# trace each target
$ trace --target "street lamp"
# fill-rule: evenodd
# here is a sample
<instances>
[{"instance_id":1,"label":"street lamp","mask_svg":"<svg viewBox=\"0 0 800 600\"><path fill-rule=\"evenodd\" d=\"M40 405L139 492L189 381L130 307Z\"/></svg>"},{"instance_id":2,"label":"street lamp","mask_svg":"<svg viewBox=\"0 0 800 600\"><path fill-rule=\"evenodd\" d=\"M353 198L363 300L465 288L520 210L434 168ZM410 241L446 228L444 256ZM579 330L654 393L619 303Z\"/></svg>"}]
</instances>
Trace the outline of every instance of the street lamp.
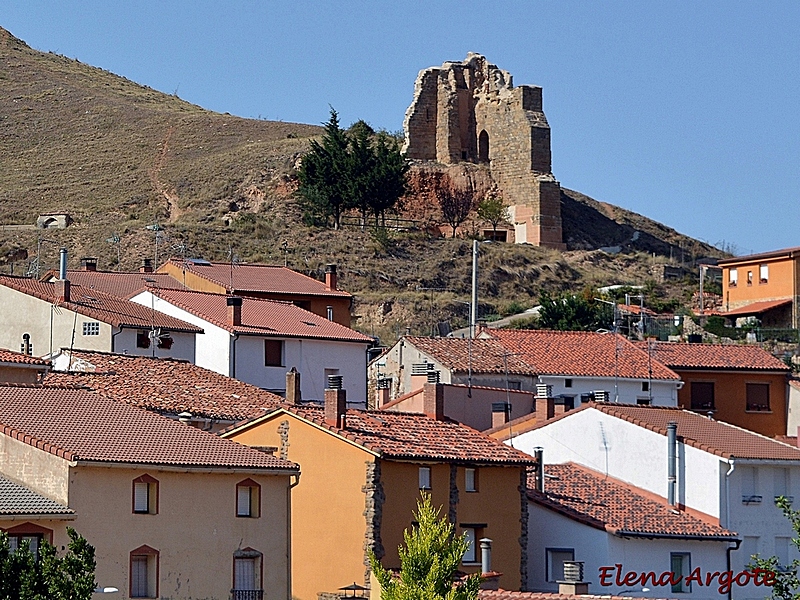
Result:
<instances>
[{"instance_id":1,"label":"street lamp","mask_svg":"<svg viewBox=\"0 0 800 600\"><path fill-rule=\"evenodd\" d=\"M98 587L93 590L93 593L102 594L111 593L115 593L119 591L119 589L115 587L111 586L106 586L108 587Z\"/></svg>"}]
</instances>

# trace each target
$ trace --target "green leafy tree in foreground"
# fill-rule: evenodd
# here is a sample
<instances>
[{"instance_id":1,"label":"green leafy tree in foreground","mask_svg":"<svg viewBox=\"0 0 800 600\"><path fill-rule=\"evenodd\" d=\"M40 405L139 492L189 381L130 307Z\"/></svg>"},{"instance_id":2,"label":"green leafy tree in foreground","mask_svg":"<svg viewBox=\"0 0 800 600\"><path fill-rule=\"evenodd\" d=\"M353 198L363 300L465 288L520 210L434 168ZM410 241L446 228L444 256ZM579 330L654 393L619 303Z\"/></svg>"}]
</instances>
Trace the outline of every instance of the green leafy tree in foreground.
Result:
<instances>
[{"instance_id":1,"label":"green leafy tree in foreground","mask_svg":"<svg viewBox=\"0 0 800 600\"><path fill-rule=\"evenodd\" d=\"M506 222L507 206L502 196L495 190L491 190L486 195L482 201L477 205L477 213L478 217L487 222L492 226L493 236L495 236L497 228L500 223Z\"/></svg>"},{"instance_id":2,"label":"green leafy tree in foreground","mask_svg":"<svg viewBox=\"0 0 800 600\"><path fill-rule=\"evenodd\" d=\"M560 297L552 297L546 292L541 292L540 301L541 308L539 314L538 327L543 329L585 331L594 331L605 328L609 330L612 326L613 316L611 307L607 305L581 295L564 295Z\"/></svg>"},{"instance_id":3,"label":"green leafy tree in foreground","mask_svg":"<svg viewBox=\"0 0 800 600\"><path fill-rule=\"evenodd\" d=\"M777 557L762 558L758 555L754 555L748 567L752 570L757 568L775 573L775 579L772 588L771 598L785 600L800 600L800 580L798 576L798 568L800 568L800 560L796 558L787 565L781 565ZM800 549L800 511L792 509L789 501L786 497L782 496L776 500L776 504L790 522L795 533L795 537L791 541L794 546Z\"/></svg>"},{"instance_id":4,"label":"green leafy tree in foreground","mask_svg":"<svg viewBox=\"0 0 800 600\"><path fill-rule=\"evenodd\" d=\"M476 600L482 577L478 574L472 575L460 582L453 582L464 553L468 547L468 542L464 536L454 537L452 524L440 515L440 509L433 508L429 494L423 494L415 514L419 526L404 532L404 545L399 548L401 567L399 577L384 568L374 555L370 556L372 570L381 586L381 600Z\"/></svg>"},{"instance_id":5,"label":"green leafy tree in foreground","mask_svg":"<svg viewBox=\"0 0 800 600\"><path fill-rule=\"evenodd\" d=\"M94 548L71 528L67 528L70 541L67 553L60 558L54 547L46 541L40 543L38 561L26 545L15 551L11 551L7 534L0 532L0 600L90 600L96 585L94 574L96 565Z\"/></svg>"}]
</instances>

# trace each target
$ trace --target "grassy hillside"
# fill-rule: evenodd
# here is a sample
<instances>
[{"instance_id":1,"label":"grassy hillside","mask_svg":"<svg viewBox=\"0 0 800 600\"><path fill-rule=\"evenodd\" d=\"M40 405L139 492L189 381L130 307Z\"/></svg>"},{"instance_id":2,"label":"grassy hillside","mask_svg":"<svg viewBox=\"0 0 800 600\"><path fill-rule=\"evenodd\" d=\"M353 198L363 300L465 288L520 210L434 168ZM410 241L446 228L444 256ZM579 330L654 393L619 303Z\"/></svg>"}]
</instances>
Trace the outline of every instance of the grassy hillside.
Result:
<instances>
[{"instance_id":1,"label":"grassy hillside","mask_svg":"<svg viewBox=\"0 0 800 600\"><path fill-rule=\"evenodd\" d=\"M160 225L158 260L178 254L221 260L234 255L240 260L283 264L320 278L327 262L339 263L341 286L357 295L357 328L388 341L399 331L429 332L433 323L447 319L458 327L466 318L471 259L470 241L436 238L422 232L398 232L382 237L355 228L337 232L304 227L293 199L294 169L310 138L322 132L317 126L246 119L215 113L69 58L34 50L0 28L0 250L0 270L28 272L39 248L42 269L56 267L58 246L68 246L73 267L81 256L98 256L101 269L117 268L117 246L106 240L118 235L122 269L136 268L143 257L156 257L155 233L146 226ZM561 290L613 283L640 283L654 276L653 263L718 254L714 249L641 216L565 189L562 196L565 241L571 251L559 253L523 245L486 245L481 260L482 314L498 313L532 305L542 287ZM34 225L38 214L67 211L75 223L64 231L9 227ZM663 295L687 296L690 280L664 288ZM619 245L621 253L612 256L596 248Z\"/></svg>"}]
</instances>

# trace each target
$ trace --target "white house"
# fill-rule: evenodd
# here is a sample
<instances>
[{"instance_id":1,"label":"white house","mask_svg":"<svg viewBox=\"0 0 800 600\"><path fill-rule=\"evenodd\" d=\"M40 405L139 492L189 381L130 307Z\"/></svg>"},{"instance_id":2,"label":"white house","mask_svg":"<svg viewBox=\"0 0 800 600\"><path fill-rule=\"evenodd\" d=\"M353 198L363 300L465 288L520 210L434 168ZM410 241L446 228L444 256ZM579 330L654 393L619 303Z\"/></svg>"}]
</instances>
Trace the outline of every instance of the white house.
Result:
<instances>
[{"instance_id":1,"label":"white house","mask_svg":"<svg viewBox=\"0 0 800 600\"><path fill-rule=\"evenodd\" d=\"M543 485L539 489L537 477L529 478L528 535L528 566L529 590L558 591L558 581L564 579L563 562L567 560L584 562L584 580L590 583L590 592L597 595L619 595L627 589L638 596L718 599L724 592L724 583L706 586L684 579L699 567L702 574L727 571L726 550L735 546L738 539L736 535L708 519L675 510L666 503L641 490L574 463L545 465ZM629 573L638 574L636 583L624 583ZM674 572L676 577L663 576L667 572ZM649 592L640 592L646 586Z\"/></svg>"},{"instance_id":2,"label":"white house","mask_svg":"<svg viewBox=\"0 0 800 600\"><path fill-rule=\"evenodd\" d=\"M205 333L197 338L196 364L200 366L283 395L286 388L286 372L293 367L301 374L301 393L304 400L323 400L328 375L341 376L343 384L354 398L366 399L366 350L373 342L372 338L298 307L290 303L185 290L151 288L132 296L132 301L201 327Z\"/></svg>"},{"instance_id":3,"label":"white house","mask_svg":"<svg viewBox=\"0 0 800 600\"><path fill-rule=\"evenodd\" d=\"M737 533L742 540L741 547L731 553L731 569L738 572L745 568L753 553L778 557L783 565L799 555L790 541L794 532L775 504L775 498L781 496L800 497L800 448L688 411L676 408L635 406L592 402L520 433L505 437L506 443L531 454L541 447L548 463L574 462L642 489L670 502L676 511L684 511L714 519L720 526ZM752 583L744 587L733 587L732 598L764 598L764 587L755 587ZM671 449L670 432L674 422L675 442Z\"/></svg>"},{"instance_id":4,"label":"white house","mask_svg":"<svg viewBox=\"0 0 800 600\"><path fill-rule=\"evenodd\" d=\"M0 276L0 347L18 351L22 349L33 356L51 356L62 348L74 348L139 355L174 358L195 361L195 335L204 333L201 327L110 294L62 280L47 282L22 277Z\"/></svg>"}]
</instances>

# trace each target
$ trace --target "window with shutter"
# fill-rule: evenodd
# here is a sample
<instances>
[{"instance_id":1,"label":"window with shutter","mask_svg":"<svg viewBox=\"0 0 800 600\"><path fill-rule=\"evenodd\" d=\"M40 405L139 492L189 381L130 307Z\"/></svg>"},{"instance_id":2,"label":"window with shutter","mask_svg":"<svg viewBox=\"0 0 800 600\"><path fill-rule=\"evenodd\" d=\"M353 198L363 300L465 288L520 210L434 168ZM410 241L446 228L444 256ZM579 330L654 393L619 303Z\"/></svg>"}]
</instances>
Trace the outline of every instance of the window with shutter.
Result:
<instances>
[{"instance_id":1,"label":"window with shutter","mask_svg":"<svg viewBox=\"0 0 800 600\"><path fill-rule=\"evenodd\" d=\"M746 410L751 411L766 412L770 411L769 387L769 383L746 383Z\"/></svg>"},{"instance_id":2,"label":"window with shutter","mask_svg":"<svg viewBox=\"0 0 800 600\"><path fill-rule=\"evenodd\" d=\"M236 487L236 513L237 517L245 517L256 518L260 516L260 485L255 481L251 479L247 479L238 483Z\"/></svg>"},{"instance_id":3,"label":"window with shutter","mask_svg":"<svg viewBox=\"0 0 800 600\"><path fill-rule=\"evenodd\" d=\"M245 548L234 553L233 583L233 587L231 596L232 600L262 600L263 594L261 580L262 558L261 553L251 548Z\"/></svg>"},{"instance_id":4,"label":"window with shutter","mask_svg":"<svg viewBox=\"0 0 800 600\"><path fill-rule=\"evenodd\" d=\"M427 490L431 490L431 471L430 467L419 467L419 489Z\"/></svg>"},{"instance_id":5,"label":"window with shutter","mask_svg":"<svg viewBox=\"0 0 800 600\"><path fill-rule=\"evenodd\" d=\"M132 500L133 504L132 509L134 513L141 514L158 514L158 493L159 481L148 475L143 475L133 480Z\"/></svg>"},{"instance_id":6,"label":"window with shutter","mask_svg":"<svg viewBox=\"0 0 800 600\"><path fill-rule=\"evenodd\" d=\"M691 382L690 386L691 398L691 410L712 410L715 408L714 387L714 382Z\"/></svg>"},{"instance_id":7,"label":"window with shutter","mask_svg":"<svg viewBox=\"0 0 800 600\"><path fill-rule=\"evenodd\" d=\"M158 598L158 584L159 552L155 549L144 544L130 553L129 596L132 598Z\"/></svg>"}]
</instances>

